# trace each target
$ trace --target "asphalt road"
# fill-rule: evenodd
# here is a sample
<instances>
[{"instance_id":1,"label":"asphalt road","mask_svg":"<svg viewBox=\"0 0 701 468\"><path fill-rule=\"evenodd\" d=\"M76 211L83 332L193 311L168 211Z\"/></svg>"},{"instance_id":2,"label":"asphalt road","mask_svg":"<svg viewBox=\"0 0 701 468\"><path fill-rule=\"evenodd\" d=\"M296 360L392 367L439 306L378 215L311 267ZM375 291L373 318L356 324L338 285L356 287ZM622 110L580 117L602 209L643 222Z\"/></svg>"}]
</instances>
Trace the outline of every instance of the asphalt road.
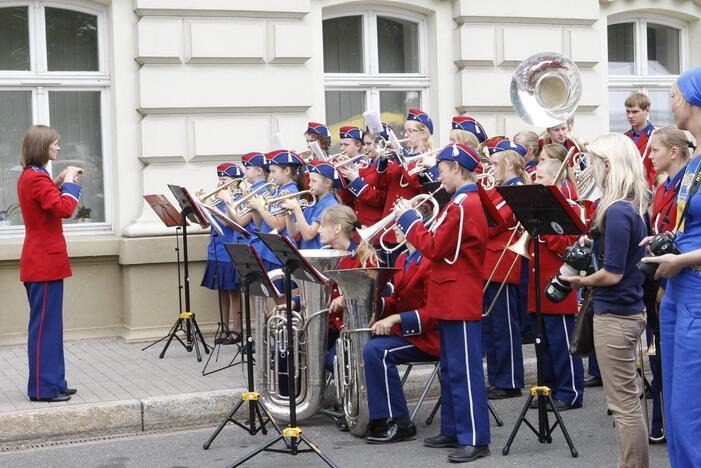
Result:
<instances>
[{"instance_id":1,"label":"asphalt road","mask_svg":"<svg viewBox=\"0 0 701 468\"><path fill-rule=\"evenodd\" d=\"M52 446L10 451L0 454L0 467L94 467L101 468L144 467L223 467L273 438L272 433L250 437L247 432L229 424L206 452L201 446L214 431L214 427L182 430L177 432L147 434L101 440L64 443ZM606 415L605 398L601 388L587 390L584 408L562 413L565 424L579 453L579 458L572 458L564 437L559 428L554 431L552 444L540 444L536 437L525 425L521 426L508 456L503 456L501 452L526 398L497 401L493 404L504 421L504 427L496 427L492 419L492 456L467 465L473 467L523 467L536 466L540 468L615 467L617 447L613 418ZM383 446L368 445L363 440L338 431L330 419L320 415L300 424L304 435L317 444L323 452L340 467L428 467L447 464L447 455L451 449L431 449L423 446L421 440L438 432L439 418L430 426L426 426L425 419L433 403L429 402L422 407L417 420L418 440ZM255 467L285 466L290 467L325 466L313 452L294 456L263 452L242 466ZM650 446L650 467L669 467L665 445ZM531 423L537 423L536 411L529 411Z\"/></svg>"}]
</instances>

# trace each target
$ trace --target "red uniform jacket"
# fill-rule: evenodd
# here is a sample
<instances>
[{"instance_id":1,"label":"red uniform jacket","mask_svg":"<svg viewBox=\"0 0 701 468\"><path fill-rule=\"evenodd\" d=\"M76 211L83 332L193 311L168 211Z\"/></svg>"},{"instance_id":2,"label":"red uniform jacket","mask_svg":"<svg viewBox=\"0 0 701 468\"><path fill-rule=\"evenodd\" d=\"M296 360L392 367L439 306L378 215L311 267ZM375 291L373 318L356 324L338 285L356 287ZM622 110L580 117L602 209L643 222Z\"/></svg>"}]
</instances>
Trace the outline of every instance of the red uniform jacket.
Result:
<instances>
[{"instance_id":1,"label":"red uniform jacket","mask_svg":"<svg viewBox=\"0 0 701 468\"><path fill-rule=\"evenodd\" d=\"M572 291L562 303L555 303L551 301L545 296L544 291L546 285L549 279L553 277L559 270L563 263L559 256L563 253L566 248L577 241L578 236L561 236L547 235L540 238L539 254L540 262L540 278L541 312L547 314L573 314L577 313L577 296L576 292ZM533 240L531 240L529 247L530 258L529 267L528 298L528 310L531 314L535 312L535 274Z\"/></svg>"},{"instance_id":2,"label":"red uniform jacket","mask_svg":"<svg viewBox=\"0 0 701 468\"><path fill-rule=\"evenodd\" d=\"M483 263L487 240L487 221L475 184L467 184L454 195L452 200L445 205L430 231L424 225L417 212L412 209L400 217L397 224L412 245L423 254L424 258L431 261L431 277L429 283L426 311L432 317L445 320L482 320L482 277Z\"/></svg>"},{"instance_id":3,"label":"red uniform jacket","mask_svg":"<svg viewBox=\"0 0 701 468\"><path fill-rule=\"evenodd\" d=\"M338 268L340 270L363 268L359 256L352 252L352 254L342 259ZM343 312L329 313L329 328L333 328L334 326L339 330L341 330L343 326ZM335 299L341 294L337 285L334 283L330 299L331 300ZM367 267L376 267L376 263L370 263L364 266ZM353 252L357 246L353 243L352 242L350 248Z\"/></svg>"},{"instance_id":4,"label":"red uniform jacket","mask_svg":"<svg viewBox=\"0 0 701 468\"><path fill-rule=\"evenodd\" d=\"M377 185L378 189L385 191L386 195L382 217L387 216L392 210L395 201L399 198L403 198L409 200L423 191L418 175L408 176L406 170L399 164L395 161L390 161L385 172L378 172L378 180ZM397 240L393 230L391 230L383 237L386 243L396 244ZM416 161L410 165L410 169L416 166Z\"/></svg>"},{"instance_id":5,"label":"red uniform jacket","mask_svg":"<svg viewBox=\"0 0 701 468\"><path fill-rule=\"evenodd\" d=\"M575 147L575 151L572 157L569 162L570 167L574 166L575 155L579 153L579 151L576 144L573 139L568 137L563 145L568 152L573 147ZM541 149L546 145L553 143L549 136L545 136L539 140L539 145Z\"/></svg>"},{"instance_id":6,"label":"red uniform jacket","mask_svg":"<svg viewBox=\"0 0 701 468\"><path fill-rule=\"evenodd\" d=\"M482 277L486 282L492 273L503 250L507 245L516 226L517 222L510 207L509 207L495 188L486 192L492 202L497 208L501 216L505 222L495 227L489 227L488 232L488 238ZM516 258L517 254L511 251L507 251L501 261L491 281L492 284L499 284L504 280L509 269ZM516 264L512 270L508 277L507 282L511 284L518 284L520 281L520 262L516 259ZM518 233L511 241L512 243L518 240L520 236Z\"/></svg>"},{"instance_id":7,"label":"red uniform jacket","mask_svg":"<svg viewBox=\"0 0 701 468\"><path fill-rule=\"evenodd\" d=\"M360 223L366 227L374 224L382 218L384 208L387 195L386 191L377 188L378 179L377 166L373 165L359 171L360 180L356 179L340 192L340 196L344 204L353 208Z\"/></svg>"},{"instance_id":8,"label":"red uniform jacket","mask_svg":"<svg viewBox=\"0 0 701 468\"><path fill-rule=\"evenodd\" d=\"M68 257L66 243L63 236L62 219L71 217L77 205L81 186L71 183L64 183L60 190L55 185L45 169L33 165L25 167L18 181L18 193L20 206L25 225L25 237L20 262L20 281L25 282L54 281L68 277L72 274Z\"/></svg>"},{"instance_id":9,"label":"red uniform jacket","mask_svg":"<svg viewBox=\"0 0 701 468\"><path fill-rule=\"evenodd\" d=\"M672 231L676 226L677 209L676 202L676 192L677 188L673 182L665 192L665 183L661 183L657 188L654 196L651 214L653 234L657 234L663 232ZM683 175L685 171L683 168L679 173Z\"/></svg>"},{"instance_id":10,"label":"red uniform jacket","mask_svg":"<svg viewBox=\"0 0 701 468\"><path fill-rule=\"evenodd\" d=\"M643 164L645 172L646 179L648 183L649 187L653 187L656 173L652 164L650 156L650 151L649 142L654 128L653 124L649 124L642 132L638 138L637 143L635 140L632 128L625 132L625 135L629 137L635 144L643 160Z\"/></svg>"}]
</instances>

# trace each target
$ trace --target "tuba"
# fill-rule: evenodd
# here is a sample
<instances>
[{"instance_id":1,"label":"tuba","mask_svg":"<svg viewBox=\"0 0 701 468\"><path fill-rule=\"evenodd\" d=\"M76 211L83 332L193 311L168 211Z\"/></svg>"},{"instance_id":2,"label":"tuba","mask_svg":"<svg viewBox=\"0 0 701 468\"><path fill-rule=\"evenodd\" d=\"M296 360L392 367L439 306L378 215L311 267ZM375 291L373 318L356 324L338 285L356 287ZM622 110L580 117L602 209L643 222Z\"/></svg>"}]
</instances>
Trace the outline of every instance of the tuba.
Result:
<instances>
[{"instance_id":1,"label":"tuba","mask_svg":"<svg viewBox=\"0 0 701 468\"><path fill-rule=\"evenodd\" d=\"M369 413L363 361L363 350L370 337L369 325L376 317L376 305L384 287L396 269L392 268L357 268L359 269L337 270L324 272L329 278L336 281L346 300L347 309L344 315L344 326L336 343L336 356L334 360L334 376L338 401L342 402L343 410L347 426L352 434L360 437L365 434L369 421Z\"/></svg>"},{"instance_id":2,"label":"tuba","mask_svg":"<svg viewBox=\"0 0 701 468\"><path fill-rule=\"evenodd\" d=\"M300 312L292 312L293 322L296 396L297 420L305 420L317 412L322 402L326 384L325 358L327 350L328 330L328 303L331 292L331 284L321 284L295 279L302 300ZM286 313L266 314L267 302L260 297L256 309L257 316L256 339L258 350L256 357L256 386L269 413L276 419L289 421L289 396L281 394L279 377L287 374L286 362L287 326ZM300 251L316 270L320 271L337 268L343 258L347 256L349 252L327 249ZM283 277L282 270L275 270L269 274L273 280Z\"/></svg>"}]
</instances>

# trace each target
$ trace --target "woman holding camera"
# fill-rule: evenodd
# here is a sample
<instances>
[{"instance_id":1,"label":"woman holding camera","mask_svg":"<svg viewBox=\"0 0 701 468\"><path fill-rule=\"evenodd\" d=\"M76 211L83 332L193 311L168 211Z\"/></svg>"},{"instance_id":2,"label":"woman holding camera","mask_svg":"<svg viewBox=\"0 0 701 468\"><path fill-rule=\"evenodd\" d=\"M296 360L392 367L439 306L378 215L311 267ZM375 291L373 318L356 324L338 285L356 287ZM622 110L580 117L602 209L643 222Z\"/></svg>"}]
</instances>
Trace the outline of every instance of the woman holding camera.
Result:
<instances>
[{"instance_id":1,"label":"woman holding camera","mask_svg":"<svg viewBox=\"0 0 701 468\"><path fill-rule=\"evenodd\" d=\"M701 381L698 376L701 368L701 274L701 198L698 194L701 164L701 152L698 148L688 164L681 182L677 199L678 216L676 223L678 227L675 243L680 254L667 254L643 259L644 263L658 263L656 278L668 278L664 297L660 307L660 320L662 355L663 397L665 410L665 426L670 463L674 467L701 466L701 446L697 443L701 429ZM672 91L672 107L677 128L691 132L697 142L701 141L701 67L696 67L680 75Z\"/></svg>"},{"instance_id":2,"label":"woman holding camera","mask_svg":"<svg viewBox=\"0 0 701 468\"><path fill-rule=\"evenodd\" d=\"M643 296L643 273L635 266L644 255L644 248L639 245L648 232L644 218L649 202L648 190L638 150L630 139L620 134L608 134L595 138L590 145L590 157L597 184L603 191L593 224L593 253L599 260L599 270L588 276L570 276L562 278L574 287L594 287L593 309L594 313L594 342L608 404L614 415L618 439L618 467L644 468L649 466L647 433L637 384L636 349L639 338L645 327Z\"/></svg>"}]
</instances>

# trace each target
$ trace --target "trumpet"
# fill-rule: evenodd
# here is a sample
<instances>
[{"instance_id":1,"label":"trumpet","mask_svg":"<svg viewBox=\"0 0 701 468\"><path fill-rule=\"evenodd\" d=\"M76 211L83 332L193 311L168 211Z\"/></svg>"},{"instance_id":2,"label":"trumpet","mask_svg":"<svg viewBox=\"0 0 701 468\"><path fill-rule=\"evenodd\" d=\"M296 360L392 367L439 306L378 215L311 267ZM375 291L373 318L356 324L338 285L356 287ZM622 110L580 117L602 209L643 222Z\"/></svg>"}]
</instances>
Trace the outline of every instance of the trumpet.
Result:
<instances>
[{"instance_id":1,"label":"trumpet","mask_svg":"<svg viewBox=\"0 0 701 468\"><path fill-rule=\"evenodd\" d=\"M220 200L216 199L216 194L224 190L230 189L235 183L237 188L232 194L233 195L237 193L242 193L242 189L248 186L244 179L234 179L220 186L208 193L197 194L198 201L208 206L214 206L218 204ZM242 184L246 184L242 188Z\"/></svg>"},{"instance_id":2,"label":"trumpet","mask_svg":"<svg viewBox=\"0 0 701 468\"><path fill-rule=\"evenodd\" d=\"M345 159L340 160L332 163L335 169L338 169L352 163L352 167L356 170L364 169L370 166L370 161L366 152L358 155L351 158Z\"/></svg>"},{"instance_id":3,"label":"trumpet","mask_svg":"<svg viewBox=\"0 0 701 468\"><path fill-rule=\"evenodd\" d=\"M293 198L296 198L305 195L311 196L311 201L302 198L298 201L299 205L302 209L310 207L315 205L317 201L316 195L310 190L306 190L294 193L287 193L283 192L277 196L264 199L264 205L271 215L277 216L278 215L283 215L289 212L289 210L285 208L279 207L280 202Z\"/></svg>"},{"instance_id":4,"label":"trumpet","mask_svg":"<svg viewBox=\"0 0 701 468\"><path fill-rule=\"evenodd\" d=\"M423 172L430 168L419 166L409 169L409 166L414 162L422 160L425 157L440 153L444 149L442 148L437 149L411 156L405 156L402 154L398 154L397 157L400 165L402 165L409 175L415 175Z\"/></svg>"},{"instance_id":5,"label":"trumpet","mask_svg":"<svg viewBox=\"0 0 701 468\"><path fill-rule=\"evenodd\" d=\"M399 249L406 243L406 239L393 248L388 248L384 242L384 236L396 226L395 213L393 210L392 212L374 224L364 229L357 229L358 235L369 244L379 235L379 242L383 250L390 253ZM424 223L427 227L433 223L437 217L440 211L440 206L434 195L443 188L442 183L439 187L429 194L419 194L408 201L412 205L413 209L417 209L426 203L432 204L432 212L430 218Z\"/></svg>"},{"instance_id":6,"label":"trumpet","mask_svg":"<svg viewBox=\"0 0 701 468\"><path fill-rule=\"evenodd\" d=\"M266 197L266 194L262 191L267 190L267 197L275 195L277 190L276 185L272 183L267 183L248 193L238 200L232 202L229 206L230 210L239 216L243 216L251 212L253 209L247 206L248 201L254 196L259 195Z\"/></svg>"}]
</instances>

